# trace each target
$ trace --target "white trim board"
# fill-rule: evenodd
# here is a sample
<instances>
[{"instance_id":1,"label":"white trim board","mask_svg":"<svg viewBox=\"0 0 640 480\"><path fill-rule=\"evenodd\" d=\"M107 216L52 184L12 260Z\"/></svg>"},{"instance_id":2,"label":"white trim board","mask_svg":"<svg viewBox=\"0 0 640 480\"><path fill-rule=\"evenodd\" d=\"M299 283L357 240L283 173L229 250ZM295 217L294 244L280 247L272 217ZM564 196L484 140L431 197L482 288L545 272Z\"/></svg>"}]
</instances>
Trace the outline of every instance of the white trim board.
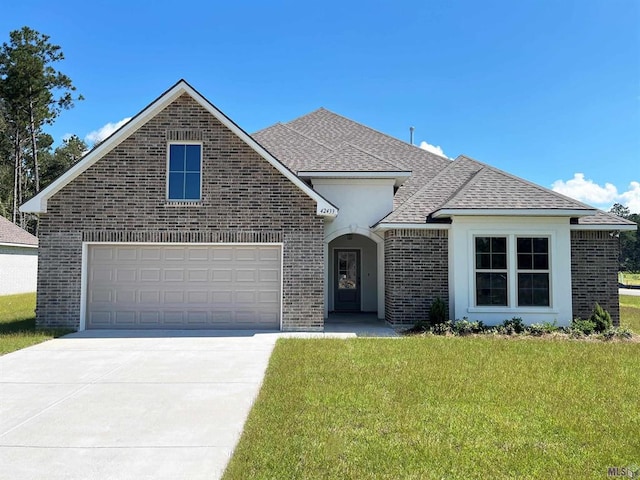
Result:
<instances>
[{"instance_id":1,"label":"white trim board","mask_svg":"<svg viewBox=\"0 0 640 480\"><path fill-rule=\"evenodd\" d=\"M310 198L316 202L316 215L333 218L338 214L338 208L309 186L273 156L248 134L185 81L183 78L115 132L102 143L92 150L71 168L38 194L20 207L20 211L34 213L47 213L47 200L111 151L167 106L182 95L186 93L270 164L288 179Z\"/></svg>"}]
</instances>

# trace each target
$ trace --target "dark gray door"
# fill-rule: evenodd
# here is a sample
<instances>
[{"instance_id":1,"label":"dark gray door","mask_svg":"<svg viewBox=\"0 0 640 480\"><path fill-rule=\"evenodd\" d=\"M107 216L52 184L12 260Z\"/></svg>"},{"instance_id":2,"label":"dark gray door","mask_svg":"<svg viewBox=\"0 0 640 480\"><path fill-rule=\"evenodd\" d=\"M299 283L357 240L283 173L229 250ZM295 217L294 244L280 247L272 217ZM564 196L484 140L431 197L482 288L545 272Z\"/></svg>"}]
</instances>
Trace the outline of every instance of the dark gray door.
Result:
<instances>
[{"instance_id":1,"label":"dark gray door","mask_svg":"<svg viewBox=\"0 0 640 480\"><path fill-rule=\"evenodd\" d=\"M360 266L360 250L334 250L335 263L334 270L334 311L360 311L361 297Z\"/></svg>"}]
</instances>

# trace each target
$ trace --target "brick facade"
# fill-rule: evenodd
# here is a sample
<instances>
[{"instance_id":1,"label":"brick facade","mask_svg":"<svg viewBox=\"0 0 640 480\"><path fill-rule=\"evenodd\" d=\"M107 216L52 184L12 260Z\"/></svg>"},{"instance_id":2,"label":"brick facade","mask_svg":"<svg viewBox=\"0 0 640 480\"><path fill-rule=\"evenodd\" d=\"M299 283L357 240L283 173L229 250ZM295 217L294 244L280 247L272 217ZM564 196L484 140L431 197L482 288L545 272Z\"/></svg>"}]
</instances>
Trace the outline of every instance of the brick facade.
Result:
<instances>
[{"instance_id":1,"label":"brick facade","mask_svg":"<svg viewBox=\"0 0 640 480\"><path fill-rule=\"evenodd\" d=\"M96 163L49 199L47 213L40 218L40 265L38 281L37 322L40 326L79 327L81 291L82 241L133 242L283 242L283 330L317 330L323 328L323 218L316 216L316 203L300 190L188 95L183 94ZM202 201L195 204L175 204L166 202L167 140L202 140Z\"/></svg>"},{"instance_id":2,"label":"brick facade","mask_svg":"<svg viewBox=\"0 0 640 480\"><path fill-rule=\"evenodd\" d=\"M385 320L392 325L411 324L428 319L429 309L434 299L440 297L448 306L449 300L448 273L448 232L444 230L390 230L385 233Z\"/></svg>"},{"instance_id":3,"label":"brick facade","mask_svg":"<svg viewBox=\"0 0 640 480\"><path fill-rule=\"evenodd\" d=\"M619 307L618 281L617 277L618 269L619 241L607 231L571 231L571 238L572 300L573 316L577 317L586 318L590 316L596 302L609 311L615 325L619 325L620 314Z\"/></svg>"}]
</instances>

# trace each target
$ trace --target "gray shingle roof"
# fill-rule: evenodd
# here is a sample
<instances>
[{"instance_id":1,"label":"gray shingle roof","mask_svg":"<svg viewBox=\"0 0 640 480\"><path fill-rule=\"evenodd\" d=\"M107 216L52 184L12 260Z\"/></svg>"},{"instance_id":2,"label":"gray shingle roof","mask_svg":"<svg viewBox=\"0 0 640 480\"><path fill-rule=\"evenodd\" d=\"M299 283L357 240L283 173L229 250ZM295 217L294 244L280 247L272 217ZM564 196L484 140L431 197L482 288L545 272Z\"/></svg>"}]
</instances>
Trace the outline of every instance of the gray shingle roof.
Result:
<instances>
[{"instance_id":1,"label":"gray shingle roof","mask_svg":"<svg viewBox=\"0 0 640 480\"><path fill-rule=\"evenodd\" d=\"M38 244L38 239L33 235L13 223L0 215L0 243L7 243L24 245L37 246Z\"/></svg>"},{"instance_id":2,"label":"gray shingle roof","mask_svg":"<svg viewBox=\"0 0 640 480\"><path fill-rule=\"evenodd\" d=\"M482 167L466 185L439 208L445 209L542 209L546 210L561 209L593 210L593 208L575 200L492 167L463 156L460 159L465 159L476 163Z\"/></svg>"},{"instance_id":3,"label":"gray shingle roof","mask_svg":"<svg viewBox=\"0 0 640 480\"><path fill-rule=\"evenodd\" d=\"M449 159L436 155L336 114L325 109L319 109L285 124L293 131L334 151L340 148L345 144L349 144L358 148L365 152L394 166L396 171L411 171L412 175L399 189L394 198L394 207L397 207L437 174L451 162ZM280 157L276 151L277 147L273 144L274 138L269 130L274 127L270 127L254 134L254 138L286 165L293 170L300 170L293 167L298 160L287 155ZM328 171L334 169L327 164ZM344 156L342 161L349 161Z\"/></svg>"},{"instance_id":4,"label":"gray shingle roof","mask_svg":"<svg viewBox=\"0 0 640 480\"><path fill-rule=\"evenodd\" d=\"M392 171L411 171L411 177L400 186L394 197L394 211L380 221L386 223L425 223L430 214L442 209L483 209L596 210L590 206L465 156L458 157L455 161L436 155L324 109L324 107L284 124L279 123L255 133L253 137L278 159L294 172L309 171L333 172ZM579 223L586 225L626 225L634 223L598 210L596 215L580 218Z\"/></svg>"},{"instance_id":5,"label":"gray shingle roof","mask_svg":"<svg viewBox=\"0 0 640 480\"><path fill-rule=\"evenodd\" d=\"M631 221L610 213L598 210L595 215L592 216L582 217L578 219L578 224L583 225L613 225L611 226L620 225L635 225L635 223Z\"/></svg>"}]
</instances>

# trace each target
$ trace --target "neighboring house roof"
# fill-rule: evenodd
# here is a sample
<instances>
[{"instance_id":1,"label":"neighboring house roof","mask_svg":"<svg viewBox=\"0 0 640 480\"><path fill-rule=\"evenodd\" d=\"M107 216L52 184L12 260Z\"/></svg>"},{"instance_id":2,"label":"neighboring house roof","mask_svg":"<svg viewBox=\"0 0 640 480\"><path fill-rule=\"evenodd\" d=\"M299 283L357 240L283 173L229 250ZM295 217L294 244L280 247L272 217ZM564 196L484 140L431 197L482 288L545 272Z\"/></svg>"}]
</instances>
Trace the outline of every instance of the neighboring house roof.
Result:
<instances>
[{"instance_id":1,"label":"neighboring house roof","mask_svg":"<svg viewBox=\"0 0 640 480\"><path fill-rule=\"evenodd\" d=\"M16 245L34 247L38 247L38 239L33 235L0 215L0 245Z\"/></svg>"},{"instance_id":2,"label":"neighboring house roof","mask_svg":"<svg viewBox=\"0 0 640 480\"><path fill-rule=\"evenodd\" d=\"M309 197L316 202L318 215L334 217L337 213L338 209L308 185L288 168L265 149L243 130L184 80L180 80L168 90L100 144L86 155L76 164L33 198L21 206L20 210L26 212L43 213L47 211L47 200L52 196L108 153L159 112L183 94L187 94L210 113L264 159L274 167Z\"/></svg>"},{"instance_id":3,"label":"neighboring house roof","mask_svg":"<svg viewBox=\"0 0 640 480\"><path fill-rule=\"evenodd\" d=\"M378 222L377 226L392 225L418 225L446 219L452 215L543 215L579 218L575 226L631 228L636 224L611 214L607 214L592 207L483 163L462 155L453 161L394 138L322 108L286 123L278 123L252 135L280 160L297 173L348 171L355 172L376 172L386 169L411 173L411 177L400 186L394 198L394 210Z\"/></svg>"}]
</instances>

